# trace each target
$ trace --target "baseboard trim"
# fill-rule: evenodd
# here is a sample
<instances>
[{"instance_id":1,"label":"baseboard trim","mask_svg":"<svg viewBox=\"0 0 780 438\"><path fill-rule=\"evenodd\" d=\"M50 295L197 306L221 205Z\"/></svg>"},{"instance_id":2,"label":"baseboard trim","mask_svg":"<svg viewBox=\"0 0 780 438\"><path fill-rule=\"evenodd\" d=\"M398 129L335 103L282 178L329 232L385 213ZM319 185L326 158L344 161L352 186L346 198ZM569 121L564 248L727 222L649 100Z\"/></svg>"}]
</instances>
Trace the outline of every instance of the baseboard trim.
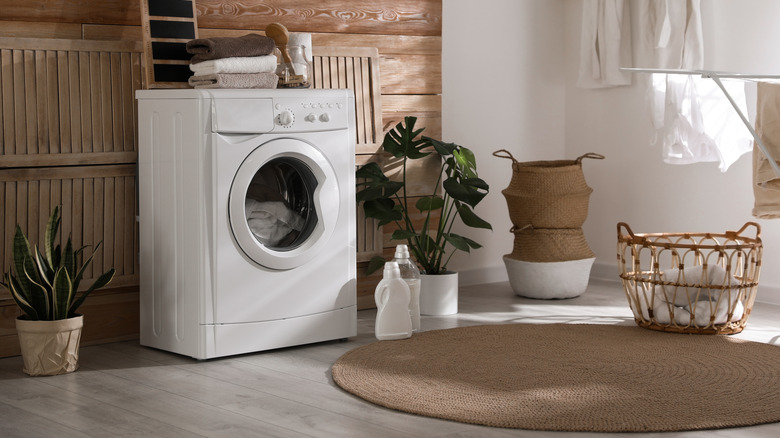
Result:
<instances>
[{"instance_id":1,"label":"baseboard trim","mask_svg":"<svg viewBox=\"0 0 780 438\"><path fill-rule=\"evenodd\" d=\"M462 286L469 286L489 283L504 282L508 281L508 277L504 264L477 269L471 269L459 270L459 284ZM593 265L591 270L590 279L605 282L609 282L619 286L621 282L617 265L610 263L601 263L597 261ZM780 305L780 287L769 285L759 285L758 293L756 299L757 302L775 305Z\"/></svg>"}]
</instances>

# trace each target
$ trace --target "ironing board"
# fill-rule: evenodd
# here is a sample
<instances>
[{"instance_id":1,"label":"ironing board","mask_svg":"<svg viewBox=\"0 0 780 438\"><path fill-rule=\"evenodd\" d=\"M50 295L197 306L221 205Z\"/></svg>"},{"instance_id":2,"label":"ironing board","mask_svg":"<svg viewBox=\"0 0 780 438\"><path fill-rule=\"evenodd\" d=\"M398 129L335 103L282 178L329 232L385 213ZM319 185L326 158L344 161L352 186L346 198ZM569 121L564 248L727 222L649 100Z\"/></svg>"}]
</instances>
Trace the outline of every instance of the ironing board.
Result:
<instances>
[{"instance_id":1,"label":"ironing board","mask_svg":"<svg viewBox=\"0 0 780 438\"><path fill-rule=\"evenodd\" d=\"M687 75L699 75L704 78L708 78L712 79L724 94L743 122L753 137L758 147L767 159L776 175L780 176L780 167L770 153L756 132L752 125L722 83L721 79L758 80L780 80L780 75L763 75L749 74L727 73L708 70L665 69L631 68L621 68L622 71L638 73L678 74Z\"/></svg>"}]
</instances>

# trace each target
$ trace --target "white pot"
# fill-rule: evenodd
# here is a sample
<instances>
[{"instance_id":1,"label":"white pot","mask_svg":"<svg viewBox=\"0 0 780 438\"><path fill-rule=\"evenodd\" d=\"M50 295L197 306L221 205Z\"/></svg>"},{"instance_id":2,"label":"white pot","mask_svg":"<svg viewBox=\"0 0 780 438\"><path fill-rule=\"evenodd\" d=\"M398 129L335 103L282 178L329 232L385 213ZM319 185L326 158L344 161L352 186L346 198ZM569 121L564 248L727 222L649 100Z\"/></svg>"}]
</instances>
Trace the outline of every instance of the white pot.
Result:
<instances>
[{"instance_id":1,"label":"white pot","mask_svg":"<svg viewBox=\"0 0 780 438\"><path fill-rule=\"evenodd\" d=\"M420 297L420 313L423 315L449 315L458 313L458 273L449 271L444 274L434 275L421 274Z\"/></svg>"},{"instance_id":2,"label":"white pot","mask_svg":"<svg viewBox=\"0 0 780 438\"><path fill-rule=\"evenodd\" d=\"M83 316L79 315L69 319L50 321L33 321L22 319L16 319L16 325L23 361L23 371L32 376L43 376L63 374L75 371L78 367L79 344L83 325Z\"/></svg>"},{"instance_id":3,"label":"white pot","mask_svg":"<svg viewBox=\"0 0 780 438\"><path fill-rule=\"evenodd\" d=\"M526 262L503 256L512 290L519 296L540 299L560 299L577 297L586 290L590 276L590 270L596 258L590 258L559 262Z\"/></svg>"}]
</instances>

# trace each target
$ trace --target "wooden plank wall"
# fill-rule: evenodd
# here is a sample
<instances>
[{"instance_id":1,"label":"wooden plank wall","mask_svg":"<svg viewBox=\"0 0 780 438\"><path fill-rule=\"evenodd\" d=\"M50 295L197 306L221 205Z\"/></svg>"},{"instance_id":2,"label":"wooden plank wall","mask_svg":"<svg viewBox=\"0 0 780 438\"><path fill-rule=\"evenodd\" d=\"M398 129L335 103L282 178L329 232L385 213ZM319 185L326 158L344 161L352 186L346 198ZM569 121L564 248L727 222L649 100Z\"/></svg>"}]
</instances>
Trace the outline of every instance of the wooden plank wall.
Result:
<instances>
[{"instance_id":1,"label":"wooden plank wall","mask_svg":"<svg viewBox=\"0 0 780 438\"><path fill-rule=\"evenodd\" d=\"M377 47L380 56L383 129L387 130L408 115L419 117L418 126L426 126L425 135L441 137L441 58L442 0L289 0L283 1L197 0L199 37L236 36L251 32L261 33L269 23L280 22L293 32L311 32L314 46L357 47ZM10 37L126 41L136 44L142 40L140 2L128 0L0 0L0 37ZM84 335L84 345L137 337L138 304L137 285L130 281L121 281L91 299L84 310L88 320ZM18 313L7 297L0 297L0 357L18 353L13 320ZM77 151L71 150L57 156L49 155L48 167L69 166L70 178L78 184L84 184L76 174L79 165L87 164ZM378 273L367 279L359 266L359 307L373 306L373 290L378 279ZM421 164L414 178L413 195L427 193L432 170L436 169L436 163ZM5 172L3 161L22 168L27 157L15 150L11 153L4 150L0 156L0 172ZM116 184L126 187L126 155L116 162ZM385 228L385 256L391 257L394 243L389 240L390 229ZM49 205L41 205L37 219L48 217ZM133 161L136 148L122 149ZM126 224L130 217L114 218ZM107 211L112 207L92 205ZM111 117L120 117L113 110ZM85 198L86 203L97 201ZM0 206L8 201L1 199Z\"/></svg>"}]
</instances>

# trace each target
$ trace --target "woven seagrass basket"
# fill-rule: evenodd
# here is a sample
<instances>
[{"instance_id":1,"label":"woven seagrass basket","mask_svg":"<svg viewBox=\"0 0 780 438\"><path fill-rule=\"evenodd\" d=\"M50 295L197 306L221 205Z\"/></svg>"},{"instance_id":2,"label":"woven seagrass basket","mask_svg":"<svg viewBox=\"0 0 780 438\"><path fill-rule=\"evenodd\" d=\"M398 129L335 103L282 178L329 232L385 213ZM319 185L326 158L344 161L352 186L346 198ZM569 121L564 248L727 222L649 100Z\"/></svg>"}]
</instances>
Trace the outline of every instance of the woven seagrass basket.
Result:
<instances>
[{"instance_id":1,"label":"woven seagrass basket","mask_svg":"<svg viewBox=\"0 0 780 438\"><path fill-rule=\"evenodd\" d=\"M559 195L540 196L535 194L530 194L506 191L502 191L507 203L511 222L518 227L529 225L538 228L581 228L588 216L589 199L592 192L592 188L584 192Z\"/></svg>"},{"instance_id":2,"label":"woven seagrass basket","mask_svg":"<svg viewBox=\"0 0 780 438\"><path fill-rule=\"evenodd\" d=\"M493 152L495 157L511 159L513 172L509 185L502 192L506 200L511 220L516 227L530 225L536 228L580 228L587 217L589 197L593 189L587 185L582 169L582 160L586 158L603 159L602 155L590 153L581 156L575 160L564 160L521 162L517 161L508 150L503 149Z\"/></svg>"},{"instance_id":3,"label":"woven seagrass basket","mask_svg":"<svg viewBox=\"0 0 780 438\"><path fill-rule=\"evenodd\" d=\"M594 257L594 254L588 245L583 232L582 228L564 229L544 229L527 226L521 228L513 227L510 231L515 234L513 252L507 256L512 259L528 262L557 262L586 259Z\"/></svg>"},{"instance_id":4,"label":"woven seagrass basket","mask_svg":"<svg viewBox=\"0 0 780 438\"><path fill-rule=\"evenodd\" d=\"M760 226L753 222L746 223L740 230L721 233L634 233L626 223L617 223L618 246L617 253L620 274L626 295L637 325L654 330L682 333L709 334L736 334L744 329L756 298L763 246L760 236ZM748 236L744 233L751 227L755 227L755 237Z\"/></svg>"}]
</instances>

